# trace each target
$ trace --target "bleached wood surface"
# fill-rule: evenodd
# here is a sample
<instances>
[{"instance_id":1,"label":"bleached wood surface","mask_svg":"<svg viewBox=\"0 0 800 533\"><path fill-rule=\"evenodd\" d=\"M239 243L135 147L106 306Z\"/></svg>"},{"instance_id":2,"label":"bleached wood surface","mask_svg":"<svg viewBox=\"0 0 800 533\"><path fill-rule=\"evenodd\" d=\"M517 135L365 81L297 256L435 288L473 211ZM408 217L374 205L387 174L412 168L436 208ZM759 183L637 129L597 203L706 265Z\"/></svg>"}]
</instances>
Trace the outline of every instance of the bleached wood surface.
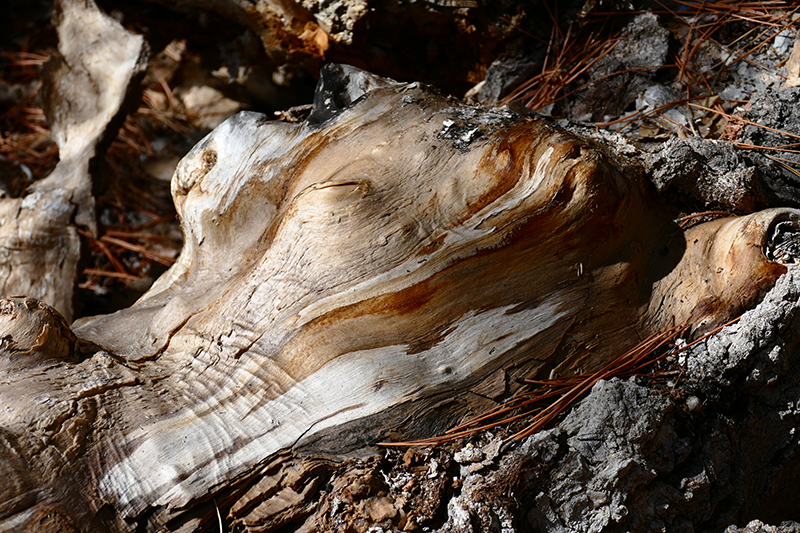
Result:
<instances>
[{"instance_id":1,"label":"bleached wood surface","mask_svg":"<svg viewBox=\"0 0 800 533\"><path fill-rule=\"evenodd\" d=\"M53 137L59 149L59 163L49 176L33 184L22 198L0 198L0 294L36 297L55 307L68 318L72 316L72 303L80 245L77 228L95 232L94 202L89 164L111 121L119 114L127 95L132 79L143 74L146 63L146 50L143 37L128 33L118 22L102 13L91 1L59 0L55 7L55 16L58 20L59 52L47 63L43 98Z\"/></svg>"},{"instance_id":2,"label":"bleached wood surface","mask_svg":"<svg viewBox=\"0 0 800 533\"><path fill-rule=\"evenodd\" d=\"M0 532L45 520L45 529L91 531L197 527L212 501L242 525L254 523L311 487L297 482L324 462L379 441L431 436L514 392L518 377L592 370L654 332L687 321L701 331L752 305L787 267L763 255L771 229L781 219L797 227L798 212L784 209L699 225L683 233L637 173L622 174L605 150L539 119L520 116L510 110L469 107L417 83L401 84L335 64L324 70L309 119L297 124L276 122L254 113L241 113L222 124L184 158L173 177L172 191L186 238L180 259L135 306L110 315L80 320L73 328L81 344L79 354L42 355L37 330L60 331L46 325L17 338L0 353L10 363L0 379L0 471L16 481L0 490ZM21 322L39 306L12 301L3 304ZM279 467L292 456L308 458L288 474Z\"/></svg>"}]
</instances>

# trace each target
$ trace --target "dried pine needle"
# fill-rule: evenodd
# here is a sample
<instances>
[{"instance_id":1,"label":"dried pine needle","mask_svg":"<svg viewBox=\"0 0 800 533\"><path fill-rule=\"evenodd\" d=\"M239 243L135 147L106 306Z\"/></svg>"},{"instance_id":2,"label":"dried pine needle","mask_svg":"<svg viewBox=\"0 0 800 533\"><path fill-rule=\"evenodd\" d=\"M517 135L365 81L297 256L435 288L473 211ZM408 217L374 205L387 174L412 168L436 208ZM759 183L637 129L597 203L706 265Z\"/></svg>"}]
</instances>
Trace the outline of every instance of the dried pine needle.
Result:
<instances>
[{"instance_id":1,"label":"dried pine needle","mask_svg":"<svg viewBox=\"0 0 800 533\"><path fill-rule=\"evenodd\" d=\"M692 342L678 348L666 349L690 329L686 326L677 326L651 336L618 357L596 372L585 374L541 380L525 380L526 384L538 386L535 390L523 392L502 404L467 421L439 436L413 441L377 443L382 446L430 446L451 441L527 419L526 425L520 430L507 437L505 442L523 439L543 429L589 391L598 381L641 375L647 367L668 356L673 356L692 347L739 320L738 317L714 329ZM651 377L658 377L660 373L647 373Z\"/></svg>"}]
</instances>

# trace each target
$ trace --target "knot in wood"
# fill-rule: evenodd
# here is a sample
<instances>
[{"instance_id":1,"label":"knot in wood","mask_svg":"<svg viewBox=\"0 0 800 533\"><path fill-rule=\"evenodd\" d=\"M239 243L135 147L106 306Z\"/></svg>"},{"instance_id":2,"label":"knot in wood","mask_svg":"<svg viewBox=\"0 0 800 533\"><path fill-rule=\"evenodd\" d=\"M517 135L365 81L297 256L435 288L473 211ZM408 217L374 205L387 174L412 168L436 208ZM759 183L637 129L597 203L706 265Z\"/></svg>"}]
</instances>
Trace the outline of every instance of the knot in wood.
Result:
<instances>
[{"instance_id":1,"label":"knot in wood","mask_svg":"<svg viewBox=\"0 0 800 533\"><path fill-rule=\"evenodd\" d=\"M0 299L0 330L2 334L0 341L0 369L9 369L31 367L45 362L71 359L76 352L77 340L63 316L52 307L34 298L16 296Z\"/></svg>"}]
</instances>

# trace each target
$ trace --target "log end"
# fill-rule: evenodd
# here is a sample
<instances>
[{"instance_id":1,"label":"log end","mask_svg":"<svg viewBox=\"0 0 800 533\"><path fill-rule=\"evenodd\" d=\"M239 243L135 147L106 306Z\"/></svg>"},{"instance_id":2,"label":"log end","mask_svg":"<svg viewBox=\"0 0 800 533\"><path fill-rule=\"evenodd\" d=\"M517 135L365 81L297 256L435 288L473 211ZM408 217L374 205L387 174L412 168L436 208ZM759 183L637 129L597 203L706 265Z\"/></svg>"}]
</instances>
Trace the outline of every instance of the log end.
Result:
<instances>
[{"instance_id":1,"label":"log end","mask_svg":"<svg viewBox=\"0 0 800 533\"><path fill-rule=\"evenodd\" d=\"M789 267L800 262L800 211L788 208L775 208L740 217L724 218L694 226L686 231L681 243L673 243L673 252L681 256L674 269L656 282L647 317L664 327L674 324L691 324L694 336L699 336L729 321L757 304Z\"/></svg>"},{"instance_id":2,"label":"log end","mask_svg":"<svg viewBox=\"0 0 800 533\"><path fill-rule=\"evenodd\" d=\"M0 343L0 369L11 370L34 367L41 364L73 359L77 351L77 339L64 318L56 309L34 298L16 296L0 299L0 329L3 333Z\"/></svg>"}]
</instances>

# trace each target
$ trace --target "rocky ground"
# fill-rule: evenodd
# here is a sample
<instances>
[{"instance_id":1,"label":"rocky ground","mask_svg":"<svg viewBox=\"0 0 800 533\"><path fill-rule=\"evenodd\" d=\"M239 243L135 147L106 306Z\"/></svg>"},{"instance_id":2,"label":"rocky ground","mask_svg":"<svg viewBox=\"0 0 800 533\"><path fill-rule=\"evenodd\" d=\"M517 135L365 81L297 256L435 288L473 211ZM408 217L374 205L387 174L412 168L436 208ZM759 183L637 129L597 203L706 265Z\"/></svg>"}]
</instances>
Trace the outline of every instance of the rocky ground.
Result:
<instances>
[{"instance_id":1,"label":"rocky ground","mask_svg":"<svg viewBox=\"0 0 800 533\"><path fill-rule=\"evenodd\" d=\"M790 270L757 308L706 341L664 360L661 377L650 374L601 381L554 425L522 441L505 442L513 428L500 427L434 447L374 449L340 464L320 468L301 498L279 505L263 518L262 530L401 531L580 531L659 531L800 532L800 497L795 490L800 469L800 356L798 326L800 271ZM327 59L354 63L383 75L424 81L483 105L525 106L639 161L663 197L687 213L749 213L769 206L800 206L800 51L796 7L755 2L735 9L725 3L641 4L634 12L617 2L571 2L559 12L531 3L463 1L325 2L301 1L330 38ZM169 198L169 180L177 160L208 131L238 109L255 109L290 121L310 100L320 60L295 55L281 64L253 31L190 3L188 8L168 9L169 2L141 3L106 0L100 5L127 25L148 35L152 54L138 107L132 111L95 171L111 176L98 194L99 235L84 235L89 250L79 283L80 315L97 314L129 305L177 257L181 238ZM11 2L18 15L2 42L0 177L4 196L15 196L51 170L58 159L39 102L39 72L56 43L48 23L50 2L37 2Z\"/></svg>"}]
</instances>

